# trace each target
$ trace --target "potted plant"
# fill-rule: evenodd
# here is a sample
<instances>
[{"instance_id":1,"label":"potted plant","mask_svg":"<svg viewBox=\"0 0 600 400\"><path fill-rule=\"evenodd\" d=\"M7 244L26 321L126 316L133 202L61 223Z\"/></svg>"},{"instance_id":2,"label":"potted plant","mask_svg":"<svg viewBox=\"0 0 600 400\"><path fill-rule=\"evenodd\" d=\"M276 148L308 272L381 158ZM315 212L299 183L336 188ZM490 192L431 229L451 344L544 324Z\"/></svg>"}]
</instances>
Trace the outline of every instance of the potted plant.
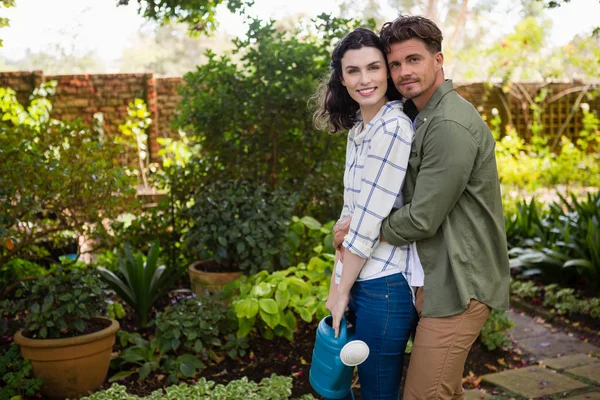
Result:
<instances>
[{"instance_id":1,"label":"potted plant","mask_svg":"<svg viewBox=\"0 0 600 400\"><path fill-rule=\"evenodd\" d=\"M201 190L197 190L190 205L182 211L191 223L183 236L185 250L190 257L199 259L190 265L189 271L192 290L199 295L205 290L214 291L221 290L225 284L237 278L244 272L253 274L260 270L272 271L288 265L286 246L286 241L293 201L281 189L271 190L264 184L255 185L247 181L233 180L204 185Z\"/></svg>"},{"instance_id":2,"label":"potted plant","mask_svg":"<svg viewBox=\"0 0 600 400\"><path fill-rule=\"evenodd\" d=\"M119 322L102 317L106 314L107 299L95 270L65 270L58 268L55 274L40 277L34 281L23 283L23 295L17 302L19 309L26 310L23 328L15 334L14 341L20 346L23 357L31 360L34 376L44 380L41 390L48 398L59 398L74 397L100 387L103 383L107 374L116 332L119 328Z\"/></svg>"}]
</instances>

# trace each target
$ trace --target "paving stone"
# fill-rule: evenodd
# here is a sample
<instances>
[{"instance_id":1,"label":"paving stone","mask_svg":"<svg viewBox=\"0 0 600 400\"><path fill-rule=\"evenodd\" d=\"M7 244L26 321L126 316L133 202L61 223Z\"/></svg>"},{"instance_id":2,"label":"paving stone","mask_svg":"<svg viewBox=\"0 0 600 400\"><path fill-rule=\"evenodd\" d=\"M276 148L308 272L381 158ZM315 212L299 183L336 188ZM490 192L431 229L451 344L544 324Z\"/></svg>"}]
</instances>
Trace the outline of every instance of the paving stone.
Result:
<instances>
[{"instance_id":1,"label":"paving stone","mask_svg":"<svg viewBox=\"0 0 600 400\"><path fill-rule=\"evenodd\" d=\"M565 400L600 400L600 392L592 392L584 394L573 397L570 397Z\"/></svg>"},{"instance_id":2,"label":"paving stone","mask_svg":"<svg viewBox=\"0 0 600 400\"><path fill-rule=\"evenodd\" d=\"M551 335L550 329L543 325L535 322L535 319L517 312L510 310L508 313L509 318L515 323L514 327L509 332L510 336L515 340L520 340L545 335Z\"/></svg>"},{"instance_id":3,"label":"paving stone","mask_svg":"<svg viewBox=\"0 0 600 400\"><path fill-rule=\"evenodd\" d=\"M500 386L529 398L534 398L555 393L566 392L572 390L586 387L587 385L583 383L547 369L540 367L527 367L498 373L483 376L483 380L491 383Z\"/></svg>"},{"instance_id":4,"label":"paving stone","mask_svg":"<svg viewBox=\"0 0 600 400\"><path fill-rule=\"evenodd\" d=\"M555 358L545 359L540 361L540 364L553 369L560 370L591 364L600 361L599 359L590 356L586 354L574 354L572 355L567 355Z\"/></svg>"},{"instance_id":5,"label":"paving stone","mask_svg":"<svg viewBox=\"0 0 600 400\"><path fill-rule=\"evenodd\" d=\"M552 358L563 355L582 354L600 354L600 348L578 339L561 333L554 333L556 334L545 335L527 339L519 340L518 345L528 352L539 359L548 358Z\"/></svg>"},{"instance_id":6,"label":"paving stone","mask_svg":"<svg viewBox=\"0 0 600 400\"><path fill-rule=\"evenodd\" d=\"M488 394L482 391L477 389L472 389L474 390L469 390L465 392L466 396L465 400L475 400L488 399L492 397L488 395Z\"/></svg>"},{"instance_id":7,"label":"paving stone","mask_svg":"<svg viewBox=\"0 0 600 400\"><path fill-rule=\"evenodd\" d=\"M600 363L593 363L595 364L581 366L576 368L565 370L568 372L574 374L578 376L584 377L594 381L600 384Z\"/></svg>"}]
</instances>

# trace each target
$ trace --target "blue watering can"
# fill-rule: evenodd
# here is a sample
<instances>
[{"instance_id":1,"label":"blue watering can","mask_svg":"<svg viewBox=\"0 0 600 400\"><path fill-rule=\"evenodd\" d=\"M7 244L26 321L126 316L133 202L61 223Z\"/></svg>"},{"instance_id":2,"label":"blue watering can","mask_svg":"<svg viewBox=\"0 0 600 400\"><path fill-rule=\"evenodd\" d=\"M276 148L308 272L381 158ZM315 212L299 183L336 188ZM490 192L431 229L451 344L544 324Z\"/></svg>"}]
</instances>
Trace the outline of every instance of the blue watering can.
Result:
<instances>
[{"instance_id":1,"label":"blue watering can","mask_svg":"<svg viewBox=\"0 0 600 400\"><path fill-rule=\"evenodd\" d=\"M362 341L354 339L354 327L348 328L345 317L341 320L338 338L335 338L335 332L332 326L332 315L322 319L318 325L309 376L311 385L318 394L326 398L337 399L343 398L350 392L354 367L365 361L369 354L369 347Z\"/></svg>"}]
</instances>

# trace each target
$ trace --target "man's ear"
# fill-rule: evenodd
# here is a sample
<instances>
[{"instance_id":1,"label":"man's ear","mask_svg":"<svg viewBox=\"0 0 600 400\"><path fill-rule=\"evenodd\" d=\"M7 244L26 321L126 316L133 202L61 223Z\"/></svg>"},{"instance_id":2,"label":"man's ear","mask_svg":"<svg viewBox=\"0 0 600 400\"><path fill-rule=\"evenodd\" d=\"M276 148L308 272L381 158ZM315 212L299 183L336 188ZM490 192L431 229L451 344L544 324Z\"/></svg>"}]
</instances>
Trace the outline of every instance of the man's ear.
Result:
<instances>
[{"instance_id":1,"label":"man's ear","mask_svg":"<svg viewBox=\"0 0 600 400\"><path fill-rule=\"evenodd\" d=\"M440 51L441 52L437 52L435 56L436 70L437 71L441 70L443 67L444 57L442 52Z\"/></svg>"}]
</instances>

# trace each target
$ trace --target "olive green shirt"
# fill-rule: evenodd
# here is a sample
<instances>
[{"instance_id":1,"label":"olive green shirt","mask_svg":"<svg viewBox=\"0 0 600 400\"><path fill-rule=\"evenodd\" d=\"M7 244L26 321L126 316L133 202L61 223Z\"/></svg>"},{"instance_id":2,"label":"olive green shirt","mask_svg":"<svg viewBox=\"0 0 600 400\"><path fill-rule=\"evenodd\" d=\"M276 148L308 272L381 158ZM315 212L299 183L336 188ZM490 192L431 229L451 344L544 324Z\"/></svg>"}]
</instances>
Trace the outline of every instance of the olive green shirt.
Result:
<instances>
[{"instance_id":1,"label":"olive green shirt","mask_svg":"<svg viewBox=\"0 0 600 400\"><path fill-rule=\"evenodd\" d=\"M493 308L503 310L508 309L509 289L509 262L500 187L494 150L496 141L488 127L474 107L455 92L451 80L446 80L436 91L423 110L415 118L416 134L412 146L403 191L405 206L392 212L383 222L382 230L385 240L394 245L401 246L417 241L417 250L425 273L423 317L441 317L458 314L466 309L472 298Z\"/></svg>"}]
</instances>

